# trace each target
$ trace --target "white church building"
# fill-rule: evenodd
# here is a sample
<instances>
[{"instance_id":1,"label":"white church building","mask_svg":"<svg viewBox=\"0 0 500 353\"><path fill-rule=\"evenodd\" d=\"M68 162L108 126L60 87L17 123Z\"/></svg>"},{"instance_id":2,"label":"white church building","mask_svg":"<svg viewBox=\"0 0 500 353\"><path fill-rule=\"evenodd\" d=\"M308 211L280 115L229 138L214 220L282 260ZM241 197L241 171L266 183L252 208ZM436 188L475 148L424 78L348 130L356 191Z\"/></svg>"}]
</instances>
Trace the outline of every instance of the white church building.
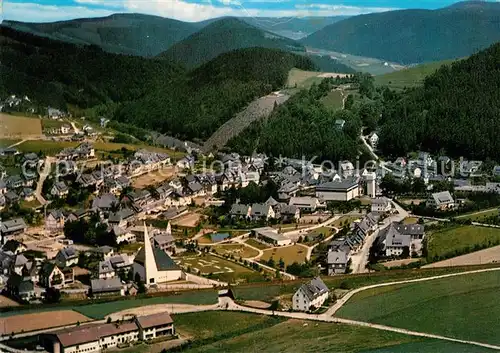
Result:
<instances>
[{"instance_id":1,"label":"white church building","mask_svg":"<svg viewBox=\"0 0 500 353\"><path fill-rule=\"evenodd\" d=\"M150 240L146 226L144 226L144 245L140 250L134 260L133 269L135 278L137 273L146 286L161 284L167 282L185 279L185 275L181 269L170 257L166 252L159 248L153 247Z\"/></svg>"}]
</instances>

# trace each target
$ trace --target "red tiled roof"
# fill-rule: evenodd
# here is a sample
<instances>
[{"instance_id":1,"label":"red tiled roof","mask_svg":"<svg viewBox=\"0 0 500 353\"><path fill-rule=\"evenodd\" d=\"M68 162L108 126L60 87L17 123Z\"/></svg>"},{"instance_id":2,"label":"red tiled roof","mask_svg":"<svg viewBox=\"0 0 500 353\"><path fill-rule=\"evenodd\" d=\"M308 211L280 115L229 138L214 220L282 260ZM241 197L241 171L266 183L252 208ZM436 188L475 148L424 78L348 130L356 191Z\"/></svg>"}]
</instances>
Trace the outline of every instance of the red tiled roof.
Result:
<instances>
[{"instance_id":1,"label":"red tiled roof","mask_svg":"<svg viewBox=\"0 0 500 353\"><path fill-rule=\"evenodd\" d=\"M63 347L68 347L93 341L99 340L100 338L128 332L138 330L138 328L135 322L126 322L122 324L111 323L94 325L84 325L58 331L54 333Z\"/></svg>"}]
</instances>

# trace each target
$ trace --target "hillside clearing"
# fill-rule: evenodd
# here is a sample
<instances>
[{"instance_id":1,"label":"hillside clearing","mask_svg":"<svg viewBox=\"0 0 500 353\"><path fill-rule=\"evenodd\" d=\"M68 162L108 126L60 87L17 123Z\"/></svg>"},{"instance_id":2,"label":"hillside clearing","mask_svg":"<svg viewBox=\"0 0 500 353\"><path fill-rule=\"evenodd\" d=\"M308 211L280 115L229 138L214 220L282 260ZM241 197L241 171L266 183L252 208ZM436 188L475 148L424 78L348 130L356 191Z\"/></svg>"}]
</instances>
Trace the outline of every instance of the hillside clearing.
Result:
<instances>
[{"instance_id":1,"label":"hillside clearing","mask_svg":"<svg viewBox=\"0 0 500 353\"><path fill-rule=\"evenodd\" d=\"M497 319L500 314L500 306L496 305L498 293L500 289L500 272L493 271L426 281L417 283L375 288L363 291L355 295L337 312L337 316L356 320L372 322L416 331L493 344L500 344L500 338L497 333L500 328L500 323Z\"/></svg>"},{"instance_id":2,"label":"hillside clearing","mask_svg":"<svg viewBox=\"0 0 500 353\"><path fill-rule=\"evenodd\" d=\"M343 102L344 96L342 91L338 90L334 90L330 92L329 92L327 96L323 97L320 101L328 108L334 110L339 110L343 108Z\"/></svg>"},{"instance_id":3,"label":"hillside clearing","mask_svg":"<svg viewBox=\"0 0 500 353\"><path fill-rule=\"evenodd\" d=\"M347 76L347 74L337 73L329 73L313 71L306 71L294 68L290 71L288 76L287 87L293 88L297 85L297 88L303 88L308 89L314 83L319 83L325 78L331 77L335 77L339 76L340 78Z\"/></svg>"}]
</instances>

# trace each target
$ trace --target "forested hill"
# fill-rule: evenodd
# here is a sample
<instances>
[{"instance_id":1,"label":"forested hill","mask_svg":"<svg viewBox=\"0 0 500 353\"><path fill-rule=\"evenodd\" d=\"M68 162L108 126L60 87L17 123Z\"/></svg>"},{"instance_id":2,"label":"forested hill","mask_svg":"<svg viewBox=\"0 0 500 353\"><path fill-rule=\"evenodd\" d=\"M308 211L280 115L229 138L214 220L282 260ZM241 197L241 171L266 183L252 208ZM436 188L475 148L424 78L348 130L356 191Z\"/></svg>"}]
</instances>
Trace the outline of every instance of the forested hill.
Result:
<instances>
[{"instance_id":1,"label":"forested hill","mask_svg":"<svg viewBox=\"0 0 500 353\"><path fill-rule=\"evenodd\" d=\"M385 155L401 156L410 151L423 150L442 153L455 157L461 157L500 160L500 43L464 60L456 62L449 66L443 66L434 74L426 78L423 87L396 95L384 103L384 108L379 145Z\"/></svg>"},{"instance_id":2,"label":"forested hill","mask_svg":"<svg viewBox=\"0 0 500 353\"><path fill-rule=\"evenodd\" d=\"M12 21L4 21L4 25L22 31L76 44L91 44L96 45L109 52L142 56L155 56L166 50L172 45L185 38L204 27L204 23L191 23L155 16L139 14L115 14L108 17L81 19L48 23L28 23Z\"/></svg>"},{"instance_id":3,"label":"forested hill","mask_svg":"<svg viewBox=\"0 0 500 353\"><path fill-rule=\"evenodd\" d=\"M450 7L436 10L404 10L370 14L352 17L325 27L300 41L307 46L331 50L392 61L407 64L435 61L464 57L468 56L500 40L500 3L482 2L477 1L456 4Z\"/></svg>"},{"instance_id":4,"label":"forested hill","mask_svg":"<svg viewBox=\"0 0 500 353\"><path fill-rule=\"evenodd\" d=\"M201 30L174 45L158 57L167 58L179 62L185 65L189 68L193 68L199 66L224 53L237 49L253 47L257 47L278 49L290 51L305 51L304 47L296 41L271 33L255 27L237 18L223 18L208 25Z\"/></svg>"},{"instance_id":5,"label":"forested hill","mask_svg":"<svg viewBox=\"0 0 500 353\"><path fill-rule=\"evenodd\" d=\"M9 94L26 95L41 104L65 108L67 104L75 105L84 108L108 102L121 102L140 98L154 87L167 85L174 78L184 75L183 69L167 61L107 53L95 46L79 46L21 32L8 27L0 26L0 95L4 97Z\"/></svg>"},{"instance_id":6,"label":"forested hill","mask_svg":"<svg viewBox=\"0 0 500 353\"><path fill-rule=\"evenodd\" d=\"M117 113L116 117L120 121L169 133L185 139L206 139L224 123L255 99L283 87L286 83L288 72L294 67L306 70L315 70L315 65L306 57L273 49L257 48L248 48L233 51L222 55L189 73L184 81L177 83L173 89L160 89L139 100L123 106Z\"/></svg>"}]
</instances>

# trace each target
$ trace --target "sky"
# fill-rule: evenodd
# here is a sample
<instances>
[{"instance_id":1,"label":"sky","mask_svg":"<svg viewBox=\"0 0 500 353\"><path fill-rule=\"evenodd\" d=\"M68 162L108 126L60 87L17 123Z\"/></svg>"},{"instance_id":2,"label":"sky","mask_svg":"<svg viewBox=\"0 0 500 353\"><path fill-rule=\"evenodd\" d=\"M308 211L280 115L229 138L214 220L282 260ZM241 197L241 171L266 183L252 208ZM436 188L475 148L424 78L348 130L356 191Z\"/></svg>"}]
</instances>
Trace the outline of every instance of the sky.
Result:
<instances>
[{"instance_id":1,"label":"sky","mask_svg":"<svg viewBox=\"0 0 500 353\"><path fill-rule=\"evenodd\" d=\"M416 1L404 0L0 0L0 11L3 19L30 22L48 22L78 18L107 16L114 13L141 13L154 15L192 22L223 16L277 17L294 18L292 17L318 16L355 15L368 13L411 8L435 9L450 5L457 0L420 0Z\"/></svg>"}]
</instances>

